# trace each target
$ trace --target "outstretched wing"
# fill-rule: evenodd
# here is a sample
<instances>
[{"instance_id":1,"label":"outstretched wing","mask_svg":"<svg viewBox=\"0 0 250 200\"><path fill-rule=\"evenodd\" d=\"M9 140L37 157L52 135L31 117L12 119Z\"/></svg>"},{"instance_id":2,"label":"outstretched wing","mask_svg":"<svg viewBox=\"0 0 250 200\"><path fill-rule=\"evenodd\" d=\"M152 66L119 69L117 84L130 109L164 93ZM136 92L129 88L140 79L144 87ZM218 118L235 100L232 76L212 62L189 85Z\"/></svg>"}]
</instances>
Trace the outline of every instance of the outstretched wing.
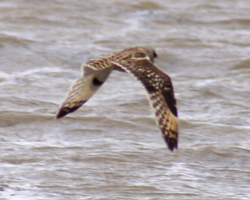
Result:
<instances>
[{"instance_id":1,"label":"outstretched wing","mask_svg":"<svg viewBox=\"0 0 250 200\"><path fill-rule=\"evenodd\" d=\"M113 53L99 59L93 59L86 62L82 65L82 77L78 79L74 82L70 88L68 93L64 101L60 107L56 117L58 119L63 117L69 113L73 112L83 105L87 100L93 96L103 83L108 77L112 70L116 70L124 72L124 70L118 66L112 64L110 58L113 57L119 59L125 59L131 55L126 52L134 51L138 51L138 49L142 50L145 48L135 47Z\"/></svg>"},{"instance_id":2,"label":"outstretched wing","mask_svg":"<svg viewBox=\"0 0 250 200\"><path fill-rule=\"evenodd\" d=\"M63 117L69 113L73 112L83 105L89 98L91 98L104 82L108 77L112 70L113 70L112 67L97 71L90 69L87 65L83 65L83 76L75 81L73 83L70 88L68 93L64 101L60 107L58 112L57 115L57 119L58 119Z\"/></svg>"},{"instance_id":3,"label":"outstretched wing","mask_svg":"<svg viewBox=\"0 0 250 200\"><path fill-rule=\"evenodd\" d=\"M141 57L137 58L133 58L125 59L119 60L121 59L113 59L112 63L117 66L129 73L142 83L148 93L149 99L150 104L154 111L156 118L156 122L162 133L162 135L170 150L173 151L174 148L177 148L178 140L178 123L177 114L176 101L174 97L174 93L173 88L170 77L168 76L153 65L151 61L146 57Z\"/></svg>"}]
</instances>

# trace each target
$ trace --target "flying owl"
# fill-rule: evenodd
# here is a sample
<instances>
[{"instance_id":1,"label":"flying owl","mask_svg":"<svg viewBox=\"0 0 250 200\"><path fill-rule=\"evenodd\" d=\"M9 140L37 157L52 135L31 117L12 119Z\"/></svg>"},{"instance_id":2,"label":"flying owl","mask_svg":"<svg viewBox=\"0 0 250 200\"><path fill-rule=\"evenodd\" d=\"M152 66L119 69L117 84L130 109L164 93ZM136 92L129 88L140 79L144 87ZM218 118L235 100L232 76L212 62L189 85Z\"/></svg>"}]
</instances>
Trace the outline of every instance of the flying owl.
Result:
<instances>
[{"instance_id":1,"label":"flying owl","mask_svg":"<svg viewBox=\"0 0 250 200\"><path fill-rule=\"evenodd\" d=\"M57 114L57 119L61 118L70 113L75 111L91 98L106 80L112 71L112 70L116 70L129 73L139 81L142 83L147 92L150 104L154 111L156 122L169 149L173 151L175 147L177 150L178 138L178 123L176 103L174 95L174 91L170 77L154 66L154 59L158 56L152 47L132 47L119 51L115 52L101 58L89 60L82 65L81 70L82 76L73 83L70 88L68 93Z\"/></svg>"}]
</instances>

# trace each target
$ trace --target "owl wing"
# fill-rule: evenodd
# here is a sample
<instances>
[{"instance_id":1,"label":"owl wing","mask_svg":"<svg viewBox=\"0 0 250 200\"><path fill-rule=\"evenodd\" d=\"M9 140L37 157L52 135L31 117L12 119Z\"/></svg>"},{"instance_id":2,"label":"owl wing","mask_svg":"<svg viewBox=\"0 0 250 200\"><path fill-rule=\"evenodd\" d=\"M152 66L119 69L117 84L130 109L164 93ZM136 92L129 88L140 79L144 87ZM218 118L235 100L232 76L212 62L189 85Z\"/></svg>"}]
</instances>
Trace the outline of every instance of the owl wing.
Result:
<instances>
[{"instance_id":1,"label":"owl wing","mask_svg":"<svg viewBox=\"0 0 250 200\"><path fill-rule=\"evenodd\" d=\"M86 101L92 97L105 81L108 77L113 69L111 67L103 69L95 70L91 69L88 65L84 65L82 66L83 70L82 69L83 73L82 77L73 82L68 92L64 101L60 107L57 113L57 119L61 118L68 114L69 113L73 112L83 105Z\"/></svg>"},{"instance_id":2,"label":"owl wing","mask_svg":"<svg viewBox=\"0 0 250 200\"><path fill-rule=\"evenodd\" d=\"M133 76L142 83L146 90L148 94L150 104L154 111L156 118L156 122L162 133L162 135L169 148L172 152L175 147L177 150L178 138L178 123L177 114L176 101L174 97L174 92L172 84L170 77L161 71L157 68L146 58L142 58L138 59L129 59L123 60L115 59L111 62L117 66L124 70Z\"/></svg>"}]
</instances>

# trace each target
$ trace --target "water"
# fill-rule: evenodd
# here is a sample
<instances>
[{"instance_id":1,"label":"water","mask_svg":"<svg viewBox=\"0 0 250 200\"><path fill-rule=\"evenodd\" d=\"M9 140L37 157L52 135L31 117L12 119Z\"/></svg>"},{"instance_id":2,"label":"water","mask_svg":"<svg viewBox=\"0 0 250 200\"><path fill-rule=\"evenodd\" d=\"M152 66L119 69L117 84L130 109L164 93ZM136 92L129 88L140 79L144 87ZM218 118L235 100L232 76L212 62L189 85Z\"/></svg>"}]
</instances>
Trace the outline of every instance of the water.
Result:
<instances>
[{"instance_id":1,"label":"water","mask_svg":"<svg viewBox=\"0 0 250 200\"><path fill-rule=\"evenodd\" d=\"M144 200L167 199L249 199L250 171L249 149L250 115L250 43L249 18L250 6L247 0L205 1L194 0L182 1L161 0L150 1L114 0L68 1L58 0L50 1L2 0L0 4L0 130L0 200L16 200L107 199L140 199ZM152 45L159 55L157 66L172 77L177 100L180 124L180 138L178 151L171 153L166 147L157 127L144 90L140 84L127 74L115 71L94 97L78 111L60 120L55 120L55 114L73 80L80 76L80 66L82 62L132 45Z\"/></svg>"}]
</instances>

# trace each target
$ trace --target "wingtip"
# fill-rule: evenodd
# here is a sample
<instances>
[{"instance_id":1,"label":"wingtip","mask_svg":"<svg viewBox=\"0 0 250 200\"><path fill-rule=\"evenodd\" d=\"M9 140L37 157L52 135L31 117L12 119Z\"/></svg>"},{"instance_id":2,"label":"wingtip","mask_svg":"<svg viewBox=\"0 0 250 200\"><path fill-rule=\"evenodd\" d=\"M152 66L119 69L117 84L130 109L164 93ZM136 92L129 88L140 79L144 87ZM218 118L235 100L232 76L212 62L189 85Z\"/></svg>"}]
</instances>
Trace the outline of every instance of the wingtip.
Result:
<instances>
[{"instance_id":1,"label":"wingtip","mask_svg":"<svg viewBox=\"0 0 250 200\"><path fill-rule=\"evenodd\" d=\"M62 106L59 110L56 116L57 119L59 119L65 116L70 113L74 112L75 111L83 105L81 104L84 104L87 100L85 101L81 101L72 103L70 107L68 106Z\"/></svg>"},{"instance_id":2,"label":"wingtip","mask_svg":"<svg viewBox=\"0 0 250 200\"><path fill-rule=\"evenodd\" d=\"M167 144L170 151L173 152L175 148L177 151L178 145L178 144L176 140L172 139L170 139Z\"/></svg>"},{"instance_id":3,"label":"wingtip","mask_svg":"<svg viewBox=\"0 0 250 200\"><path fill-rule=\"evenodd\" d=\"M178 148L178 140L175 138L170 138L164 135L165 136L163 136L165 141L167 145L169 150L172 152L175 151L173 150Z\"/></svg>"},{"instance_id":4,"label":"wingtip","mask_svg":"<svg viewBox=\"0 0 250 200\"><path fill-rule=\"evenodd\" d=\"M56 119L59 119L67 115L69 112L68 112L63 109L61 111L60 109L56 116Z\"/></svg>"}]
</instances>

